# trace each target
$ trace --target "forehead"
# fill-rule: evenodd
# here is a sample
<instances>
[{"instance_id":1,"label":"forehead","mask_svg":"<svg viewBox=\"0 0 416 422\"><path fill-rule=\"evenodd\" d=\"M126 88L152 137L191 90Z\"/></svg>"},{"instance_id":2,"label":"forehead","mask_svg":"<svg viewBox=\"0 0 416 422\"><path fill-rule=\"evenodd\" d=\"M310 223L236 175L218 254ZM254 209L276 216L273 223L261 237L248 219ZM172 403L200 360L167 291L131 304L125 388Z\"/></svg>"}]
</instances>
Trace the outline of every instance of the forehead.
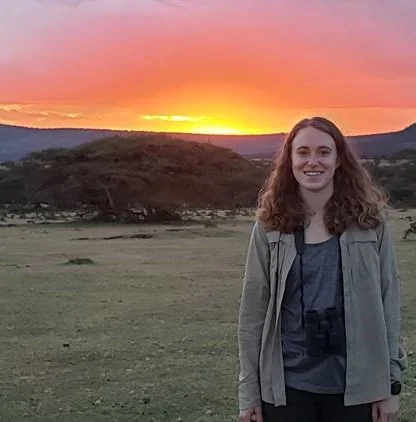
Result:
<instances>
[{"instance_id":1,"label":"forehead","mask_svg":"<svg viewBox=\"0 0 416 422\"><path fill-rule=\"evenodd\" d=\"M308 128L301 129L296 136L293 141L293 148L306 147L312 148L327 147L334 149L336 148L335 142L333 138L328 134L313 127L306 127Z\"/></svg>"}]
</instances>

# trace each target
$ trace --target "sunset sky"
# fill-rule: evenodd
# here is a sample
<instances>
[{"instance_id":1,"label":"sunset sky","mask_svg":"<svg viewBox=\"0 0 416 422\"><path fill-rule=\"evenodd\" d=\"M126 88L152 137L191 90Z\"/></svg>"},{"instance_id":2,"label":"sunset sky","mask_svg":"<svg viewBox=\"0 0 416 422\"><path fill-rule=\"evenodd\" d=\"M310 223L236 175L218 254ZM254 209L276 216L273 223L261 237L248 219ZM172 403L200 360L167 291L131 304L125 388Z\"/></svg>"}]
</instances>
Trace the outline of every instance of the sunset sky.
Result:
<instances>
[{"instance_id":1,"label":"sunset sky","mask_svg":"<svg viewBox=\"0 0 416 422\"><path fill-rule=\"evenodd\" d=\"M348 134L370 133L399 130L416 121L416 0L6 0L0 0L0 123L39 127L81 127L205 133L272 133L286 131L300 118L318 114L331 118Z\"/></svg>"}]
</instances>

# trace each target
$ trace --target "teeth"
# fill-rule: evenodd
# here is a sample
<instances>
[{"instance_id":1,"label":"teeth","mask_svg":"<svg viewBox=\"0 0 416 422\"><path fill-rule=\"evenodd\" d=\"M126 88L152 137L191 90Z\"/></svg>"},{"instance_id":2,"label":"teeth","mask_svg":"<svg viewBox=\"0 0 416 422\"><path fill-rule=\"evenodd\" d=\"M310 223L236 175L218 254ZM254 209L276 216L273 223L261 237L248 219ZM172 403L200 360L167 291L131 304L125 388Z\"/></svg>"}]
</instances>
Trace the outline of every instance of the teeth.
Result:
<instances>
[{"instance_id":1,"label":"teeth","mask_svg":"<svg viewBox=\"0 0 416 422\"><path fill-rule=\"evenodd\" d=\"M306 175L312 175L310 176L319 175L322 173L320 172L305 172Z\"/></svg>"}]
</instances>

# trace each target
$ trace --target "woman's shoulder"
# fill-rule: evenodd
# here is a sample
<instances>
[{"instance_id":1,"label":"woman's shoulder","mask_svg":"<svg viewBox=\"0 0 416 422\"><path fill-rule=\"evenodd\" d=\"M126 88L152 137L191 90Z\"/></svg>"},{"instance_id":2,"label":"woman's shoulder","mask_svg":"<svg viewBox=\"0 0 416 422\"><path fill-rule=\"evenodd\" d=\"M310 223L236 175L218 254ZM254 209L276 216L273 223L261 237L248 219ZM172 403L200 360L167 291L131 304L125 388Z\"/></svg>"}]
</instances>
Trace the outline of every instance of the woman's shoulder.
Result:
<instances>
[{"instance_id":1,"label":"woman's shoulder","mask_svg":"<svg viewBox=\"0 0 416 422\"><path fill-rule=\"evenodd\" d=\"M271 228L266 227L264 223L258 218L256 218L252 230L253 235L259 237L264 241L270 242L274 241L278 241L280 237L280 233L278 230Z\"/></svg>"},{"instance_id":2,"label":"woman's shoulder","mask_svg":"<svg viewBox=\"0 0 416 422\"><path fill-rule=\"evenodd\" d=\"M379 215L378 219L374 221L372 225L364 228L358 222L354 222L349 225L342 234L349 239L354 240L362 240L366 239L373 240L379 239L383 234L386 229L389 225L388 215L385 213Z\"/></svg>"}]
</instances>

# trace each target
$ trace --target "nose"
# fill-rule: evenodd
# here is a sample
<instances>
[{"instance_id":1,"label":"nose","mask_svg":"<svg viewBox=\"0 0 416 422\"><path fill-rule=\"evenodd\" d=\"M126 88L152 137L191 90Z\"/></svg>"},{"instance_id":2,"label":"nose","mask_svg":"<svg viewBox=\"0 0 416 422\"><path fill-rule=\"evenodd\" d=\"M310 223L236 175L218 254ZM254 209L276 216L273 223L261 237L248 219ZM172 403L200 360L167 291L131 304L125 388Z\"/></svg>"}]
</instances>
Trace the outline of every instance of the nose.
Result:
<instances>
[{"instance_id":1,"label":"nose","mask_svg":"<svg viewBox=\"0 0 416 422\"><path fill-rule=\"evenodd\" d=\"M318 156L317 158L316 154L311 154L308 158L308 165L312 166L317 165L318 165Z\"/></svg>"}]
</instances>

